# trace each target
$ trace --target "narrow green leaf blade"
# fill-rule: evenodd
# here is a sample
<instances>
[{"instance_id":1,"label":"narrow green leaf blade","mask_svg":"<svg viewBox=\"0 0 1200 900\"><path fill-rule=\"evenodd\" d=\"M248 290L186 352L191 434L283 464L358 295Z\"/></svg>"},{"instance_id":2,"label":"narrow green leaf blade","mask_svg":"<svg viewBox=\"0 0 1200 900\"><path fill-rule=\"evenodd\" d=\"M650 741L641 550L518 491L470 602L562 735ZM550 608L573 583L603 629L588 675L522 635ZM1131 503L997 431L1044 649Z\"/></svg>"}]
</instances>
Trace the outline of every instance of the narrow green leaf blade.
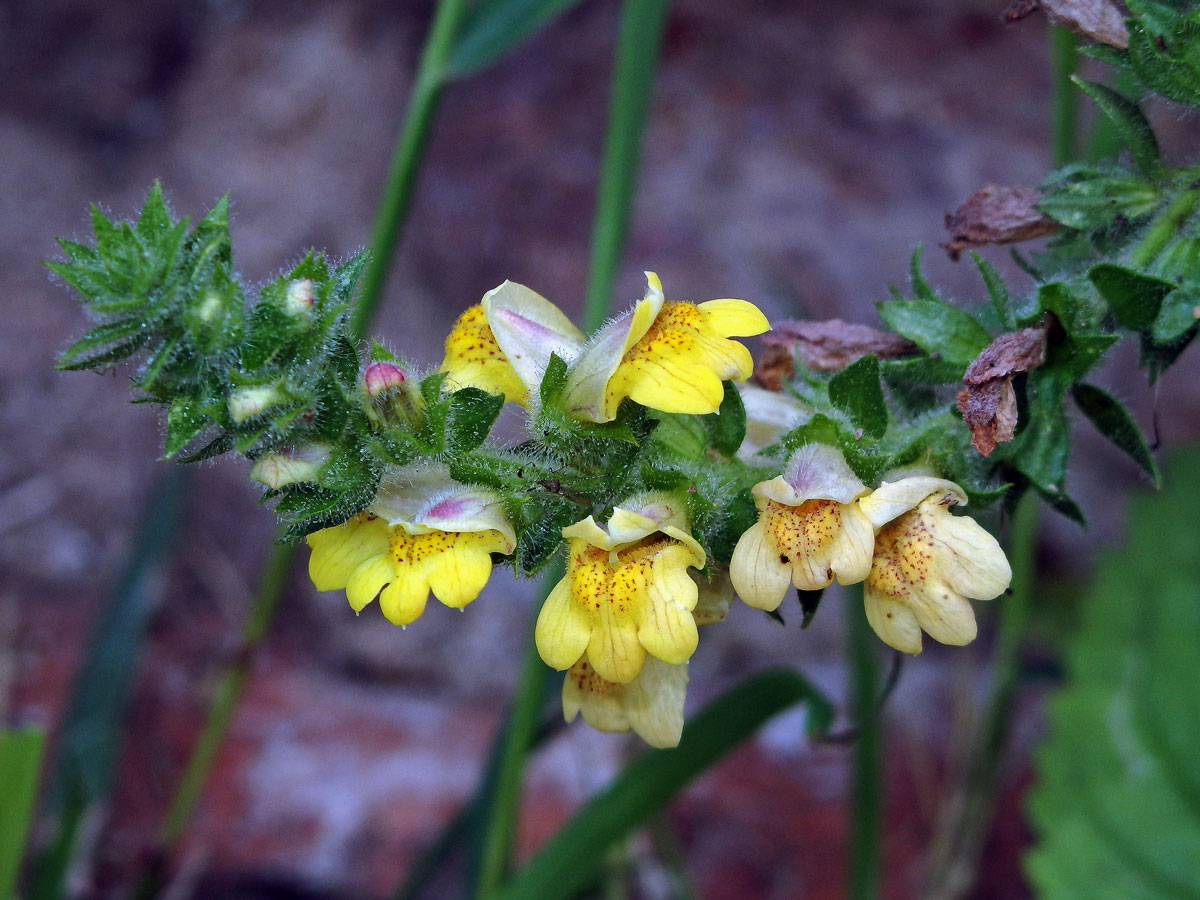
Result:
<instances>
[{"instance_id":1,"label":"narrow green leaf blade","mask_svg":"<svg viewBox=\"0 0 1200 900\"><path fill-rule=\"evenodd\" d=\"M577 4L580 0L484 0L475 6L465 23L455 43L445 70L449 77L461 77L488 67L556 17Z\"/></svg>"},{"instance_id":2,"label":"narrow green leaf blade","mask_svg":"<svg viewBox=\"0 0 1200 900\"><path fill-rule=\"evenodd\" d=\"M677 748L648 751L633 761L609 788L590 801L541 849L498 896L496 900L563 900L574 896L594 879L604 866L605 851L650 816L662 809L676 793L761 726L767 719L797 702L808 703L810 734L825 731L833 715L828 701L803 677L785 670L769 670L747 679L708 705L687 724Z\"/></svg>"},{"instance_id":3,"label":"narrow green leaf blade","mask_svg":"<svg viewBox=\"0 0 1200 900\"><path fill-rule=\"evenodd\" d=\"M38 779L46 734L36 729L0 730L0 898L5 899L16 896L16 885L24 854L36 799Z\"/></svg>"},{"instance_id":4,"label":"narrow green leaf blade","mask_svg":"<svg viewBox=\"0 0 1200 900\"><path fill-rule=\"evenodd\" d=\"M880 363L877 356L870 354L859 359L831 378L828 386L830 401L848 415L853 425L869 437L878 438L886 432L888 423L888 411L880 380Z\"/></svg>"},{"instance_id":5,"label":"narrow green leaf blade","mask_svg":"<svg viewBox=\"0 0 1200 900\"><path fill-rule=\"evenodd\" d=\"M1139 169L1148 176L1155 176L1159 170L1160 151L1154 132L1137 105L1110 87L1072 75L1070 80L1092 99L1111 122L1130 151Z\"/></svg>"},{"instance_id":6,"label":"narrow green leaf blade","mask_svg":"<svg viewBox=\"0 0 1200 900\"><path fill-rule=\"evenodd\" d=\"M1103 389L1087 383L1073 385L1072 394L1079 408L1104 436L1129 455L1151 478L1155 486L1159 486L1160 478L1157 464L1137 424L1125 406Z\"/></svg>"}]
</instances>

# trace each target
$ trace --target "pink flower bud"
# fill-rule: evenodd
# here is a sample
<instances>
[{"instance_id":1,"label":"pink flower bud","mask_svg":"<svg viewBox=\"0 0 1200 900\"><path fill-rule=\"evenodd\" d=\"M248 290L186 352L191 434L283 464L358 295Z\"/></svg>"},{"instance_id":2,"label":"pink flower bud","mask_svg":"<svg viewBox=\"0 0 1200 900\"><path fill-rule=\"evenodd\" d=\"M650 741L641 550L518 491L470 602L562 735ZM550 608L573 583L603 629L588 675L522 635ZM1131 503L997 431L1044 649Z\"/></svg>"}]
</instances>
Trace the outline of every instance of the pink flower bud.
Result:
<instances>
[{"instance_id":1,"label":"pink flower bud","mask_svg":"<svg viewBox=\"0 0 1200 900\"><path fill-rule=\"evenodd\" d=\"M375 361L368 364L363 374L363 382L368 396L373 399L388 390L399 387L405 383L408 376L405 370L396 364L385 361Z\"/></svg>"}]
</instances>

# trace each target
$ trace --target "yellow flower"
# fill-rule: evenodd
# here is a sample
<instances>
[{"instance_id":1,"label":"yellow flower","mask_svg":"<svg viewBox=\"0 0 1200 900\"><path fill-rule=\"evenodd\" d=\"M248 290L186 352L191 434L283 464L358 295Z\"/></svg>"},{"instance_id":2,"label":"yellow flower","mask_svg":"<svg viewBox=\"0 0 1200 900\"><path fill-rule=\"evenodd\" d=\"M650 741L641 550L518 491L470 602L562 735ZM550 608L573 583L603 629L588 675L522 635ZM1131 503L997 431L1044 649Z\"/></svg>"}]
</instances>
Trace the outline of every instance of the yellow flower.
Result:
<instances>
[{"instance_id":1,"label":"yellow flower","mask_svg":"<svg viewBox=\"0 0 1200 900\"><path fill-rule=\"evenodd\" d=\"M671 665L649 656L638 675L627 684L608 681L597 674L585 655L569 669L564 680L562 701L565 720L570 723L579 713L591 727L607 732L633 731L653 747L672 747L679 743L684 722L684 707L688 677L688 662ZM726 617L732 600L732 588L726 575L714 565L711 577L705 578L694 572L689 573L698 586L698 601L692 612L696 626L702 626L721 621Z\"/></svg>"},{"instance_id":2,"label":"yellow flower","mask_svg":"<svg viewBox=\"0 0 1200 900\"><path fill-rule=\"evenodd\" d=\"M699 590L686 569L703 567L706 555L697 541L680 526L684 521L675 503L662 495L647 495L614 510L605 530L591 516L562 530L568 541L567 574L552 590L539 614L534 635L541 658L554 669L568 669L586 655L593 669L603 680L627 684L638 675L648 654L672 665L686 661L696 649L697 632L693 614Z\"/></svg>"},{"instance_id":3,"label":"yellow flower","mask_svg":"<svg viewBox=\"0 0 1200 900\"><path fill-rule=\"evenodd\" d=\"M884 643L904 652L916 654L922 650L922 629L941 644L964 645L974 640L978 629L969 599L990 600L1007 590L1011 580L1011 568L996 539L971 518L951 515L950 507L967 501L960 486L942 479L920 476L885 483L859 505L878 530L873 563L865 584L865 607L869 623Z\"/></svg>"},{"instance_id":4,"label":"yellow flower","mask_svg":"<svg viewBox=\"0 0 1200 900\"><path fill-rule=\"evenodd\" d=\"M511 554L515 546L515 534L498 497L487 490L458 484L438 469L415 473L408 483L386 485L369 508L341 525L321 530L306 537L312 551L308 571L318 591L345 589L351 607L357 612L378 596L383 615L396 625L408 625L422 614L430 591L445 605L460 609L475 599L485 586L492 569L491 553Z\"/></svg>"},{"instance_id":5,"label":"yellow flower","mask_svg":"<svg viewBox=\"0 0 1200 900\"><path fill-rule=\"evenodd\" d=\"M577 356L585 337L556 306L524 285L506 281L484 296L480 304L470 307L456 321L445 343L445 356L439 370L448 373L448 384L454 388L473 386L494 393L502 393L507 400L529 406L531 396L536 397L542 374L553 352L568 362Z\"/></svg>"},{"instance_id":6,"label":"yellow flower","mask_svg":"<svg viewBox=\"0 0 1200 900\"><path fill-rule=\"evenodd\" d=\"M794 453L781 476L755 485L752 490L759 513L758 521L740 537L730 560L730 577L737 593L748 605L765 610L777 610L791 584L802 590L817 590L828 586L835 577L844 585L862 581L870 571L874 533L871 522L860 509L856 499L868 493L868 489L851 471L838 450L825 444L806 444Z\"/></svg>"},{"instance_id":7,"label":"yellow flower","mask_svg":"<svg viewBox=\"0 0 1200 900\"><path fill-rule=\"evenodd\" d=\"M634 308L608 323L586 346L570 370L565 389L567 406L575 416L594 422L612 421L622 400L628 396L641 405L667 413L704 414L718 411L723 395L722 381L731 379L744 380L753 372L753 361L747 348L729 337L757 335L771 327L763 314L750 302L734 299L712 300L698 304L666 301L657 275L647 271L648 290Z\"/></svg>"},{"instance_id":8,"label":"yellow flower","mask_svg":"<svg viewBox=\"0 0 1200 900\"><path fill-rule=\"evenodd\" d=\"M585 656L570 668L564 681L562 701L565 720L571 723L580 712L588 724L602 732L623 732L632 730L650 745L656 747L672 747L678 745L684 722L684 705L688 675L687 663L672 665L653 658L648 658L637 676L627 684L609 681L598 675Z\"/></svg>"}]
</instances>

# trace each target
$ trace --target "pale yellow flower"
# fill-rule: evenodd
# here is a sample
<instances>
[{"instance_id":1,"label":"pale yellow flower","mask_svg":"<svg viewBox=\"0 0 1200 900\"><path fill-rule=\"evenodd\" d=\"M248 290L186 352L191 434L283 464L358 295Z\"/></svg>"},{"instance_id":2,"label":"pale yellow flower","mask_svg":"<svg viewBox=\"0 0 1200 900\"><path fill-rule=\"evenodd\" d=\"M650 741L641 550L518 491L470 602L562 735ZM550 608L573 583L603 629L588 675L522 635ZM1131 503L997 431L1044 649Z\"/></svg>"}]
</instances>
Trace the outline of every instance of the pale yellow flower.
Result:
<instances>
[{"instance_id":1,"label":"pale yellow flower","mask_svg":"<svg viewBox=\"0 0 1200 900\"><path fill-rule=\"evenodd\" d=\"M484 296L480 304L471 307L458 318L445 342L445 356L439 370L446 372L448 385L453 388L472 386L494 393L502 393L506 399L527 406L537 394L542 375L552 353L569 362L578 354L584 343L584 336L555 305L527 287L510 281L505 282Z\"/></svg>"},{"instance_id":2,"label":"pale yellow flower","mask_svg":"<svg viewBox=\"0 0 1200 900\"><path fill-rule=\"evenodd\" d=\"M853 474L838 449L814 442L798 449L790 459L782 475L751 488L760 514L757 522L740 537L730 560L730 577L737 593L748 605L765 610L777 610L791 585L803 590L818 590L831 584L835 577L844 585L862 581L870 571L874 533L871 522L860 509L856 499L869 493L865 485Z\"/></svg>"},{"instance_id":3,"label":"pale yellow flower","mask_svg":"<svg viewBox=\"0 0 1200 900\"><path fill-rule=\"evenodd\" d=\"M308 571L318 591L345 589L351 607L357 612L378 596L383 615L396 625L407 625L422 615L430 592L445 605L460 609L476 598L486 584L492 569L491 553L511 554L516 544L514 531L498 496L486 490L454 483L443 471L434 469L416 473L406 482L386 485L371 506L345 523L313 533L306 538L312 550Z\"/></svg>"},{"instance_id":4,"label":"pale yellow flower","mask_svg":"<svg viewBox=\"0 0 1200 900\"><path fill-rule=\"evenodd\" d=\"M647 659L637 676L627 684L609 681L598 675L585 656L570 668L565 676L562 699L564 716L569 723L580 713L591 727L604 732L623 732L632 730L650 745L656 747L672 747L678 745L684 722L684 705L688 675L688 663L672 665L651 657Z\"/></svg>"},{"instance_id":5,"label":"pale yellow flower","mask_svg":"<svg viewBox=\"0 0 1200 900\"><path fill-rule=\"evenodd\" d=\"M615 509L605 529L598 525L591 516L562 530L568 541L567 574L550 592L538 618L534 635L541 658L554 669L568 669L586 655L595 672L606 681L627 684L637 677L648 654L672 665L687 661L697 646L697 629L692 613L698 598L697 583L688 575L688 568L703 568L706 556L700 544L684 529L685 521L676 502L660 494L645 495Z\"/></svg>"},{"instance_id":6,"label":"pale yellow flower","mask_svg":"<svg viewBox=\"0 0 1200 900\"><path fill-rule=\"evenodd\" d=\"M729 337L757 335L769 329L769 321L751 302L734 299L719 299L696 303L666 301L658 275L647 271L648 288L644 298L631 310L611 321L590 340L570 370L565 389L566 403L572 414L592 422L612 421L622 400L627 397L644 406L667 413L704 414L717 412L723 397L723 380L745 380L753 372L753 360L747 348Z\"/></svg>"},{"instance_id":7,"label":"pale yellow flower","mask_svg":"<svg viewBox=\"0 0 1200 900\"><path fill-rule=\"evenodd\" d=\"M738 459L751 464L762 464L763 460L757 456L758 451L776 442L787 432L812 418L812 410L810 406L785 391L771 391L749 383L743 383L738 385L746 417L746 429L743 441L736 453Z\"/></svg>"},{"instance_id":8,"label":"pale yellow flower","mask_svg":"<svg viewBox=\"0 0 1200 900\"><path fill-rule=\"evenodd\" d=\"M916 654L922 650L922 629L942 644L963 645L973 641L978 630L970 599L991 600L1009 588L1012 570L996 539L971 518L951 515L950 507L967 501L962 489L951 481L919 475L883 485L860 503L861 509L878 529L873 563L865 585L865 605L868 621L882 641L900 651Z\"/></svg>"}]
</instances>

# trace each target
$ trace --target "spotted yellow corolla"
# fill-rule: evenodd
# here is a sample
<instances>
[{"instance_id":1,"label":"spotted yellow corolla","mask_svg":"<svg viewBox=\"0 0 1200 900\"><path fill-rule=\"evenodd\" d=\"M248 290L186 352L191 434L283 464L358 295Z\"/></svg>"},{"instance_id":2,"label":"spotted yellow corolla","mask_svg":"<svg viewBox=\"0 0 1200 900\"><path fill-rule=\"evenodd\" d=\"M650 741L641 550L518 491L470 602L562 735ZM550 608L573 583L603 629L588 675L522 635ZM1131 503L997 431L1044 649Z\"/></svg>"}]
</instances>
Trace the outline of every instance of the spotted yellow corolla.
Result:
<instances>
[{"instance_id":1,"label":"spotted yellow corolla","mask_svg":"<svg viewBox=\"0 0 1200 900\"><path fill-rule=\"evenodd\" d=\"M574 359L583 346L584 336L555 305L527 287L509 280L484 295L480 303L467 309L456 321L445 342L445 356L439 370L446 372L448 385L453 388L472 386L494 393L502 393L507 400L528 406L537 393L542 375L552 353L568 361Z\"/></svg>"},{"instance_id":2,"label":"spotted yellow corolla","mask_svg":"<svg viewBox=\"0 0 1200 900\"><path fill-rule=\"evenodd\" d=\"M633 731L653 747L672 747L679 743L684 722L684 707L688 677L688 663L670 664L648 655L640 672L627 684L609 681L597 674L585 655L569 669L564 680L562 698L564 717L570 723L579 713L591 727L608 732ZM727 615L734 594L727 576L714 564L707 578L694 571L689 573L698 586L698 599L692 614L698 627L722 621Z\"/></svg>"},{"instance_id":3,"label":"spotted yellow corolla","mask_svg":"<svg viewBox=\"0 0 1200 900\"><path fill-rule=\"evenodd\" d=\"M307 541L312 549L308 571L318 591L345 589L350 606L357 612L378 596L382 612L393 624L408 625L423 613L430 591L445 605L461 609L476 598L486 584L492 570L492 553L509 554L515 547L515 534L498 496L484 489L457 484L440 470L417 472L409 480L386 485L368 509L346 522L308 535Z\"/></svg>"},{"instance_id":4,"label":"spotted yellow corolla","mask_svg":"<svg viewBox=\"0 0 1200 900\"><path fill-rule=\"evenodd\" d=\"M871 567L874 529L856 501L870 491L853 473L837 448L815 442L801 447L791 456L782 475L751 488L760 514L757 522L740 537L730 561L730 576L736 593L750 606L767 610L777 609L791 585L803 590L818 590L831 584L835 577L844 585L863 581Z\"/></svg>"},{"instance_id":5,"label":"spotted yellow corolla","mask_svg":"<svg viewBox=\"0 0 1200 900\"><path fill-rule=\"evenodd\" d=\"M769 330L770 324L758 308L746 300L720 299L698 303L666 301L658 275L647 271L648 288L644 298L630 310L612 320L592 338L571 367L565 387L566 405L574 415L592 422L606 422L614 419L621 401L627 397L644 406L667 413L704 414L717 412L723 397L723 380L745 380L753 372L753 360L747 348L730 337L755 335Z\"/></svg>"},{"instance_id":6,"label":"spotted yellow corolla","mask_svg":"<svg viewBox=\"0 0 1200 900\"><path fill-rule=\"evenodd\" d=\"M641 670L647 654L672 665L686 661L696 649L698 636L693 614L698 595L697 583L688 575L688 568L703 568L705 552L685 528L685 519L676 500L653 493L627 502L625 507L616 507L604 529L591 516L562 530L568 542L567 574L549 594L536 622L535 639L541 658L554 669L566 670L585 656L602 679L627 685Z\"/></svg>"},{"instance_id":7,"label":"spotted yellow corolla","mask_svg":"<svg viewBox=\"0 0 1200 900\"><path fill-rule=\"evenodd\" d=\"M866 580L864 598L868 621L880 639L897 650L915 654L922 650L922 629L941 644L964 645L976 638L977 624L969 599L990 600L1007 590L1011 580L1011 568L997 540L970 517L952 515L950 507L967 501L963 490L951 481L927 476L917 476L886 483L860 502L860 508L878 529L872 567Z\"/></svg>"}]
</instances>

